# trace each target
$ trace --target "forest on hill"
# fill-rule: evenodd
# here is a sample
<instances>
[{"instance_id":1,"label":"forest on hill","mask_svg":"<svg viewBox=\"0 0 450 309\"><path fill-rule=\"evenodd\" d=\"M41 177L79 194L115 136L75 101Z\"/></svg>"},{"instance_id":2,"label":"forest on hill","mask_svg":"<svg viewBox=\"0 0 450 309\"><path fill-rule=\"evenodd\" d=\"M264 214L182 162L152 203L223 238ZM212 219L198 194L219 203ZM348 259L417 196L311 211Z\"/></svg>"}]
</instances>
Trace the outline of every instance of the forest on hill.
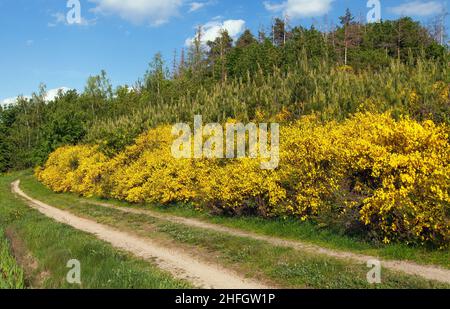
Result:
<instances>
[{"instance_id":1,"label":"forest on hill","mask_svg":"<svg viewBox=\"0 0 450 309\"><path fill-rule=\"evenodd\" d=\"M173 64L166 64L161 54L155 55L145 75L133 85L123 85L114 89L105 71L89 78L83 92L71 91L61 93L54 101L46 102L44 85L29 99L20 96L15 104L0 107L0 171L25 169L44 163L49 154L60 146L80 144L98 144L105 155L113 156L132 143L139 134L158 125L192 120L194 114L202 114L205 121L225 122L230 118L246 121L253 120L269 120L278 115L286 115L276 120L282 122L294 121L303 115L317 114L322 121L331 120L342 121L357 112L391 112L394 117L408 116L419 121L430 119L437 123L450 123L449 87L450 79L448 46L444 44L422 25L409 17L369 24L358 22L348 10L340 19L340 25L333 30L321 31L315 28L291 27L281 19L276 19L270 32L261 31L256 34L246 30L235 42L225 30L215 41L203 45L202 28L198 28L196 36L187 50L174 55Z\"/></svg>"},{"instance_id":2,"label":"forest on hill","mask_svg":"<svg viewBox=\"0 0 450 309\"><path fill-rule=\"evenodd\" d=\"M329 299L336 304L336 297L305 297L311 289L450 289L450 39L448 33L448 4L443 0L348 1L320 0L223 1L217 0L142 0L138 1L72 0L68 1L0 2L9 31L3 38L3 98L0 102L0 289L150 289L142 295L153 302L209 306L229 304L306 304ZM437 298L397 294L401 302L428 302ZM217 294L221 289L251 292ZM351 11L368 11L363 20ZM16 305L18 297L12 294L11 301ZM121 297L128 305L131 297Z\"/></svg>"}]
</instances>

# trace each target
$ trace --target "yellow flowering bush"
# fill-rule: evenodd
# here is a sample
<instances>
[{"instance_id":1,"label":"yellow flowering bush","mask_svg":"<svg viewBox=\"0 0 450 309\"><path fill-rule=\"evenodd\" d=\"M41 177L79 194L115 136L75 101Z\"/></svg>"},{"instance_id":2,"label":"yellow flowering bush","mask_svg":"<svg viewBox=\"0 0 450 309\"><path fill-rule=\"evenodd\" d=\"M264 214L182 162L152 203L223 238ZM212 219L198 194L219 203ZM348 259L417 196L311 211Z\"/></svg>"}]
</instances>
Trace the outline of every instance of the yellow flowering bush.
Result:
<instances>
[{"instance_id":1,"label":"yellow flowering bush","mask_svg":"<svg viewBox=\"0 0 450 309\"><path fill-rule=\"evenodd\" d=\"M280 212L298 216L304 219L309 217L318 215L321 211L324 211L328 203L333 197L338 188L338 181L342 176L339 169L333 148L334 139L331 137L329 129L333 127L334 122L330 122L327 126L322 125L315 116L309 116L303 118L290 126L282 128L281 136L282 142L280 152L280 166L278 173L284 188L287 190L287 199L285 200L283 209L275 209L276 212Z\"/></svg>"},{"instance_id":2,"label":"yellow flowering bush","mask_svg":"<svg viewBox=\"0 0 450 309\"><path fill-rule=\"evenodd\" d=\"M112 158L107 158L94 146L77 146L60 148L51 155L45 165L36 171L38 179L57 192L73 192L87 196L95 195L140 203L144 202L169 204L179 202L187 202L216 211L232 214L256 214L264 216L294 216L302 220L318 220L323 216L330 216L346 225L356 225L382 242L399 241L434 244L444 246L450 243L450 147L447 127L437 125L430 121L419 122L406 118L396 120L388 114L359 113L342 122L331 121L324 123L315 116L304 117L295 122L281 127L280 138L280 162L277 170L261 170L259 159L175 159L171 154L172 136L170 126L162 126L141 135L133 144Z\"/></svg>"},{"instance_id":3,"label":"yellow flowering bush","mask_svg":"<svg viewBox=\"0 0 450 309\"><path fill-rule=\"evenodd\" d=\"M271 209L275 208L283 202L286 197L286 193L279 183L279 176L275 171L261 170L260 165L260 161L248 158L233 160L214 160L210 162L202 160L200 164L198 183L199 184L198 197L210 208L223 210L230 213L237 214L261 214L267 216L272 214Z\"/></svg>"},{"instance_id":4,"label":"yellow flowering bush","mask_svg":"<svg viewBox=\"0 0 450 309\"><path fill-rule=\"evenodd\" d=\"M165 126L148 132L142 135L136 140L135 144L127 148L108 163L108 176L107 185L105 186L104 195L110 197L124 200L135 203L140 202L166 203L191 201L196 195L194 190L195 182L195 169L191 167L194 162L185 159L183 160L173 159L171 152L172 137L170 126Z\"/></svg>"},{"instance_id":5,"label":"yellow flowering bush","mask_svg":"<svg viewBox=\"0 0 450 309\"><path fill-rule=\"evenodd\" d=\"M353 193L352 199L360 208L361 221L384 237L385 242L397 239L408 241L415 240L422 242L428 241L445 245L449 241L450 179L450 150L446 128L437 126L431 120L421 123L408 119L394 120L388 115L359 114L346 122L346 126L338 129L346 136L337 147L338 152L342 154L346 180L351 182L347 192Z\"/></svg>"},{"instance_id":6,"label":"yellow flowering bush","mask_svg":"<svg viewBox=\"0 0 450 309\"><path fill-rule=\"evenodd\" d=\"M74 192L89 196L102 195L101 185L106 171L106 167L107 157L98 151L98 147L94 146L83 146L69 146L61 147L51 154L43 168L36 168L36 174L37 178L44 183L57 192Z\"/></svg>"}]
</instances>

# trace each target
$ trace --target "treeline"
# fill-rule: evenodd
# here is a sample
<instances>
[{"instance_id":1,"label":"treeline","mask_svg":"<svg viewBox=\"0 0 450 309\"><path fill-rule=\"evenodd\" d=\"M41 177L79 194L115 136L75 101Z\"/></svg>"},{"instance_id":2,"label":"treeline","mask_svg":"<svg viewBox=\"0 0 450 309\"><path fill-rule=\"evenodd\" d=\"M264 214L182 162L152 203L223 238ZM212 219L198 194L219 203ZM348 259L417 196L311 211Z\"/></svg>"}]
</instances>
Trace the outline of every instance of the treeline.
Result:
<instances>
[{"instance_id":1,"label":"treeline","mask_svg":"<svg viewBox=\"0 0 450 309\"><path fill-rule=\"evenodd\" d=\"M45 89L44 85L31 99L19 98L16 104L0 109L0 170L29 168L42 163L53 150L63 145L83 143L101 144L104 152L110 156L130 144L139 133L158 124L190 121L195 114L202 114L206 121L224 121L230 118L245 120L264 120L280 114L286 115L281 121L293 120L304 114L319 113L322 119L344 119L350 114L360 111L380 112L390 110L396 115L409 115L419 120L430 118L438 122L450 123L448 87L450 81L448 48L439 44L423 26L409 18L372 24L359 23L348 10L341 20L341 26L327 31L320 31L316 28L290 27L282 19L276 19L270 31L253 34L247 29L235 42L224 30L215 41L203 45L203 32L200 26L190 48L175 55L172 65L165 64L160 54L155 55L144 77L131 86L112 87L105 71L89 78L83 92L70 91L59 95L53 102L45 102Z\"/></svg>"}]
</instances>

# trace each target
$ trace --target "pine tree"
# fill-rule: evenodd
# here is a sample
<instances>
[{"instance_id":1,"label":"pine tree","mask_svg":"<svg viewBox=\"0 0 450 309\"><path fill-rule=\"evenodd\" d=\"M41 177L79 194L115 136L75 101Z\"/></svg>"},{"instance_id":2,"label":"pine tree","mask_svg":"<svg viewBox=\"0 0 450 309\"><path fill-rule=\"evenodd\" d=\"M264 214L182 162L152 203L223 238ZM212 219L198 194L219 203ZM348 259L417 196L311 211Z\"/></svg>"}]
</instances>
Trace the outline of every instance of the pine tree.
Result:
<instances>
[{"instance_id":1,"label":"pine tree","mask_svg":"<svg viewBox=\"0 0 450 309\"><path fill-rule=\"evenodd\" d=\"M254 37L250 30L246 29L244 32L238 39L236 42L236 47L239 48L243 48L255 43L257 43L257 41Z\"/></svg>"},{"instance_id":2,"label":"pine tree","mask_svg":"<svg viewBox=\"0 0 450 309\"><path fill-rule=\"evenodd\" d=\"M200 74L202 70L204 60L203 37L203 28L200 24L197 29L196 34L190 46L189 53L189 64L194 74Z\"/></svg>"},{"instance_id":3,"label":"pine tree","mask_svg":"<svg viewBox=\"0 0 450 309\"><path fill-rule=\"evenodd\" d=\"M273 25L272 34L272 40L274 45L279 46L284 46L284 45L286 41L286 26L285 21L279 18L276 18Z\"/></svg>"},{"instance_id":4,"label":"pine tree","mask_svg":"<svg viewBox=\"0 0 450 309\"><path fill-rule=\"evenodd\" d=\"M362 39L361 30L361 24L354 21L355 19L350 10L347 8L344 16L339 17L342 27L343 34L342 45L344 49L344 64L348 66L348 59L349 49L359 45Z\"/></svg>"},{"instance_id":5,"label":"pine tree","mask_svg":"<svg viewBox=\"0 0 450 309\"><path fill-rule=\"evenodd\" d=\"M208 58L209 62L212 67L212 70L214 73L219 65L221 80L225 81L227 77L226 66L226 56L231 50L233 46L233 39L229 35L228 31L222 29L219 35L214 41L207 42L209 49Z\"/></svg>"},{"instance_id":6,"label":"pine tree","mask_svg":"<svg viewBox=\"0 0 450 309\"><path fill-rule=\"evenodd\" d=\"M174 49L172 65L172 78L175 79L179 74L179 66L177 60L178 62L177 55L177 49Z\"/></svg>"}]
</instances>

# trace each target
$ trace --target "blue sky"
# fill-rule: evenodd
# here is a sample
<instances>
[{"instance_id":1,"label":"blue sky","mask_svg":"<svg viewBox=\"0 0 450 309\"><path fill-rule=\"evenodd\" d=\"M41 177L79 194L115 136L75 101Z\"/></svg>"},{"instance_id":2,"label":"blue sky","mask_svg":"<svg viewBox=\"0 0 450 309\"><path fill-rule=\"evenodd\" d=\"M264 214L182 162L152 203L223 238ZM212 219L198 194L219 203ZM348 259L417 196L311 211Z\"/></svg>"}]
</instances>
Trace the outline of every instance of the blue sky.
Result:
<instances>
[{"instance_id":1,"label":"blue sky","mask_svg":"<svg viewBox=\"0 0 450 309\"><path fill-rule=\"evenodd\" d=\"M301 24L307 26L315 22L319 28L326 15L329 23L337 23L337 19L348 6L356 15L365 17L370 9L366 7L368 0L239 0L80 0L81 23L68 24L66 16L71 9L67 7L68 0L0 0L0 101L20 94L29 95L38 89L38 85L43 81L49 90L61 87L67 87L82 90L89 75L99 74L100 70L105 69L114 85L132 84L144 74L153 55L160 50L169 63L172 59L174 50L184 48L194 34L196 25L205 25L206 36L213 39L219 29L226 28L232 35L237 36L247 27L255 33L262 25L269 27L272 17L288 15L292 26ZM425 22L449 7L445 0L381 0L382 19L392 19L404 14Z\"/></svg>"}]
</instances>

